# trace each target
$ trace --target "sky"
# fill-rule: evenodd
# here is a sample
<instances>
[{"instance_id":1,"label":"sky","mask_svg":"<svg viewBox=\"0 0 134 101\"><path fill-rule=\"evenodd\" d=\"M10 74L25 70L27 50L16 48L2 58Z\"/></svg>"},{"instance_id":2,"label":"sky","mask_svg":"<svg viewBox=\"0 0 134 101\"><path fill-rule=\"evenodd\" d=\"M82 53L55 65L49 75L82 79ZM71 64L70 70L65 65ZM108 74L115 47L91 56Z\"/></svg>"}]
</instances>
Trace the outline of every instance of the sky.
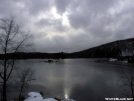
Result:
<instances>
[{"instance_id":1,"label":"sky","mask_svg":"<svg viewBox=\"0 0 134 101\"><path fill-rule=\"evenodd\" d=\"M17 23L21 24L22 25L24 30L29 31L31 32L34 37L33 39L35 51L40 52L49 52L47 53L56 52L74 52L84 50L93 47L98 46L102 44L118 40L134 37L134 0L0 0L0 18L8 17L11 15L15 16Z\"/></svg>"}]
</instances>

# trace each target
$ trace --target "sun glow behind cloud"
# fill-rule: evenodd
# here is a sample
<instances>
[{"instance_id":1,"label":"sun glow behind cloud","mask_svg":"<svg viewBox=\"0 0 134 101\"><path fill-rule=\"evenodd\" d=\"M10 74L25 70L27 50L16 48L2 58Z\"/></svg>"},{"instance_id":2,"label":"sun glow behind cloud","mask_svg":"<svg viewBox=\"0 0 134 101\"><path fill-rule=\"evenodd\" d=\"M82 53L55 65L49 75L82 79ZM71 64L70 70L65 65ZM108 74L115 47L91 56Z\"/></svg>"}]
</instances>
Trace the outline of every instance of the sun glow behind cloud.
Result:
<instances>
[{"instance_id":1,"label":"sun glow behind cloud","mask_svg":"<svg viewBox=\"0 0 134 101\"><path fill-rule=\"evenodd\" d=\"M22 0L20 1L16 0L10 1L12 0L1 0L0 3L0 16L3 17L7 17L7 15L12 14L15 16L18 22L22 22L23 26L24 26L24 30L29 30L35 37L35 46L42 52L46 51L48 52L52 51L54 52L63 51L72 52L81 50L93 47L93 46L97 46L101 44L117 40L134 37L134 29L132 28L134 23L133 21L134 15L134 1L132 0L104 0L100 2L100 0L85 0L81 1L77 0ZM65 44L60 46L58 45L60 44L55 42L56 37L60 42ZM43 42L44 47L40 46ZM52 48L48 48L51 44ZM61 42L63 41L64 38L65 42ZM49 44L49 46L46 45ZM80 41L81 38L81 43Z\"/></svg>"},{"instance_id":2,"label":"sun glow behind cloud","mask_svg":"<svg viewBox=\"0 0 134 101\"><path fill-rule=\"evenodd\" d=\"M58 14L56 8L54 7L52 7L51 12L54 17L54 18L58 19L62 17L62 16Z\"/></svg>"},{"instance_id":3,"label":"sun glow behind cloud","mask_svg":"<svg viewBox=\"0 0 134 101\"><path fill-rule=\"evenodd\" d=\"M63 18L62 24L69 27L70 26L69 21L67 17L68 13L66 11L64 14L63 12L62 20Z\"/></svg>"},{"instance_id":4,"label":"sun glow behind cloud","mask_svg":"<svg viewBox=\"0 0 134 101\"><path fill-rule=\"evenodd\" d=\"M52 7L49 12L45 13L47 12L42 12L35 18L34 16L33 20L34 18L34 22L37 22L43 19L47 19L45 20L47 21L51 24L49 25L45 25L44 27L40 27L40 31L48 34L46 36L50 38L51 38L56 35L64 36L65 37L66 36L68 32L66 31L67 32L60 31L62 32L56 30L60 30L58 29L57 28L58 26L62 28L63 26L63 28L68 27L70 30L71 28L71 27L69 23L69 21L67 17L67 14L69 13L66 12L61 15L57 13L57 11L56 7ZM56 26L58 20L59 25L57 25L57 27ZM39 28L38 25L36 29Z\"/></svg>"},{"instance_id":5,"label":"sun glow behind cloud","mask_svg":"<svg viewBox=\"0 0 134 101\"><path fill-rule=\"evenodd\" d=\"M62 19L62 24L66 26L70 26L68 18L67 19L68 12L66 12L61 15L57 13L57 9L54 7L52 7L51 12L55 19Z\"/></svg>"}]
</instances>

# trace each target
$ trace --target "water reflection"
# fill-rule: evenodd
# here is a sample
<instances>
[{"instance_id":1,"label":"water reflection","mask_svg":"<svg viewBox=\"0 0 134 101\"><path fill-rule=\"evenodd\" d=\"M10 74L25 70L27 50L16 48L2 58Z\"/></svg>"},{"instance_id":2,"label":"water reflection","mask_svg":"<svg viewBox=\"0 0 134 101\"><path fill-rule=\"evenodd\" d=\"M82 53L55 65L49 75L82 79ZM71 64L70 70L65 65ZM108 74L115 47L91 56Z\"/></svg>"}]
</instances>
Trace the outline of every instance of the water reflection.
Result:
<instances>
[{"instance_id":1,"label":"water reflection","mask_svg":"<svg viewBox=\"0 0 134 101\"><path fill-rule=\"evenodd\" d=\"M122 89L117 85L121 83L120 79L120 75L117 72L117 68L124 68L130 66L128 65L125 66L121 64L118 65L105 63L97 63L87 59L78 59L73 60L69 59L64 59L66 60L61 60L60 62L46 63L43 62L43 60L27 60L27 62L23 61L20 61L18 64L22 66L27 66L33 68L34 68L37 70L36 74L36 78L37 80L31 84L37 84L45 87L46 88L44 92L45 97L51 97L68 98L72 98L78 101L84 101L82 100L89 101L93 101L104 100L105 97L124 97L124 95L122 95Z\"/></svg>"}]
</instances>

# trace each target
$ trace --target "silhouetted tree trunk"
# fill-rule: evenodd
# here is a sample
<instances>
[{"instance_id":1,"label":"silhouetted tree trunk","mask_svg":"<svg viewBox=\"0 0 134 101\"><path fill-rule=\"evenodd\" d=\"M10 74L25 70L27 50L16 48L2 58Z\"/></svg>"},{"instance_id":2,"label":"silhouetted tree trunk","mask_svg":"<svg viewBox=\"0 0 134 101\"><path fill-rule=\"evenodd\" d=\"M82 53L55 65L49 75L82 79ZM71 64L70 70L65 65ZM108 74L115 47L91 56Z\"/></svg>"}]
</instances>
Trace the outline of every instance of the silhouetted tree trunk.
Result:
<instances>
[{"instance_id":1,"label":"silhouetted tree trunk","mask_svg":"<svg viewBox=\"0 0 134 101\"><path fill-rule=\"evenodd\" d=\"M16 89L19 89L20 93L19 94L19 101L21 100L21 96L24 89L25 88L28 86L28 83L34 80L35 80L35 70L34 70L31 68L21 68L23 69L19 69L17 72L17 76L16 74L17 77L15 81L16 86L15 84Z\"/></svg>"},{"instance_id":2,"label":"silhouetted tree trunk","mask_svg":"<svg viewBox=\"0 0 134 101\"><path fill-rule=\"evenodd\" d=\"M121 69L120 68L119 73L121 77L122 85L121 85L124 91L124 93L127 97L132 98L133 98L133 101L134 101L134 68L133 67L129 67L127 68L124 70L125 69Z\"/></svg>"},{"instance_id":3,"label":"silhouetted tree trunk","mask_svg":"<svg viewBox=\"0 0 134 101\"><path fill-rule=\"evenodd\" d=\"M6 101L7 95L6 96L7 88L7 82L8 82L11 75L15 67L16 57L15 59L15 54L19 51L23 49L32 45L31 43L27 43L26 45L26 43L29 38L32 38L30 37L32 36L27 33L21 30L21 29L20 25L17 24L14 18L15 17L9 17L11 18L6 18L0 19L0 50L1 54L5 55L4 56L0 62L0 63L2 67L0 74L1 80L2 78L2 83L1 83L3 87L2 88L3 101ZM13 57L9 59L8 54L9 53L14 53L14 56Z\"/></svg>"}]
</instances>

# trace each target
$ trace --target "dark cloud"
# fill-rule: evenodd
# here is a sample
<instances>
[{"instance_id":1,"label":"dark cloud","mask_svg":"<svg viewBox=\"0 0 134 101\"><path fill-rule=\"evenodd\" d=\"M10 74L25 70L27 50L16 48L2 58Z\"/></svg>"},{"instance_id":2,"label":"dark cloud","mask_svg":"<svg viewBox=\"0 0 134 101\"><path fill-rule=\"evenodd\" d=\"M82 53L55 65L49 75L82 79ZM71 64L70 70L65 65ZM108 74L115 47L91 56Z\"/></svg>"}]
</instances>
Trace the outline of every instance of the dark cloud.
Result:
<instances>
[{"instance_id":1,"label":"dark cloud","mask_svg":"<svg viewBox=\"0 0 134 101\"><path fill-rule=\"evenodd\" d=\"M25 0L25 6L28 12L32 15L36 15L42 12L49 12L49 10L52 4L53 0L49 1L51 0Z\"/></svg>"},{"instance_id":2,"label":"dark cloud","mask_svg":"<svg viewBox=\"0 0 134 101\"><path fill-rule=\"evenodd\" d=\"M109 9L110 8L114 6L116 4L117 6L119 1L115 0L84 0L85 2L85 7L89 9L86 10L89 10L93 12L97 12L98 13L103 12L103 13L108 11Z\"/></svg>"},{"instance_id":3,"label":"dark cloud","mask_svg":"<svg viewBox=\"0 0 134 101\"><path fill-rule=\"evenodd\" d=\"M112 22L112 18L108 15L101 15L101 17L99 16L94 19L96 20L93 20L90 24L90 25L87 29L88 32L92 34L92 36L102 38L106 37L104 38L110 37L111 37L111 36L113 33L112 28L109 28L109 26L110 26Z\"/></svg>"},{"instance_id":4,"label":"dark cloud","mask_svg":"<svg viewBox=\"0 0 134 101\"><path fill-rule=\"evenodd\" d=\"M13 13L12 12L15 8L16 10L16 6L13 5L17 3L15 2L13 2L9 0L0 0L0 15L1 17L6 16L8 16ZM14 13L15 13L15 12L14 11Z\"/></svg>"},{"instance_id":5,"label":"dark cloud","mask_svg":"<svg viewBox=\"0 0 134 101\"><path fill-rule=\"evenodd\" d=\"M85 27L83 28L88 27L89 23L90 25L90 19L91 21L90 16L91 15L87 15L82 12L75 12L75 13L69 16L69 20L71 25L75 28L81 28Z\"/></svg>"},{"instance_id":6,"label":"dark cloud","mask_svg":"<svg viewBox=\"0 0 134 101\"><path fill-rule=\"evenodd\" d=\"M101 15L107 15L108 10L115 4L119 3L117 2L116 2L113 0L112 1L106 0L100 1L102 0L83 0L76 4L77 3L73 3L71 6L72 9L71 10L72 13L69 16L69 20L72 26L76 28L78 28L79 26L79 28L88 26L90 25L90 21L93 20L93 21L97 19L95 18ZM77 2L79 1L74 1Z\"/></svg>"},{"instance_id":7,"label":"dark cloud","mask_svg":"<svg viewBox=\"0 0 134 101\"><path fill-rule=\"evenodd\" d=\"M69 5L70 4L72 4L70 2L74 0L55 0L55 5L58 11L58 13L62 14L63 13L65 12Z\"/></svg>"},{"instance_id":8,"label":"dark cloud","mask_svg":"<svg viewBox=\"0 0 134 101\"><path fill-rule=\"evenodd\" d=\"M47 52L54 52L63 51L70 52L82 50L95 46L109 42L121 39L129 38L134 37L134 28L133 30L134 22L134 1L132 0L1 0L0 3L0 17L9 17L7 16L13 15L16 17L16 21L22 25L24 30L30 30L32 34L33 32L34 38L35 47L38 51ZM54 7L55 11L53 13L52 10Z\"/></svg>"}]
</instances>

